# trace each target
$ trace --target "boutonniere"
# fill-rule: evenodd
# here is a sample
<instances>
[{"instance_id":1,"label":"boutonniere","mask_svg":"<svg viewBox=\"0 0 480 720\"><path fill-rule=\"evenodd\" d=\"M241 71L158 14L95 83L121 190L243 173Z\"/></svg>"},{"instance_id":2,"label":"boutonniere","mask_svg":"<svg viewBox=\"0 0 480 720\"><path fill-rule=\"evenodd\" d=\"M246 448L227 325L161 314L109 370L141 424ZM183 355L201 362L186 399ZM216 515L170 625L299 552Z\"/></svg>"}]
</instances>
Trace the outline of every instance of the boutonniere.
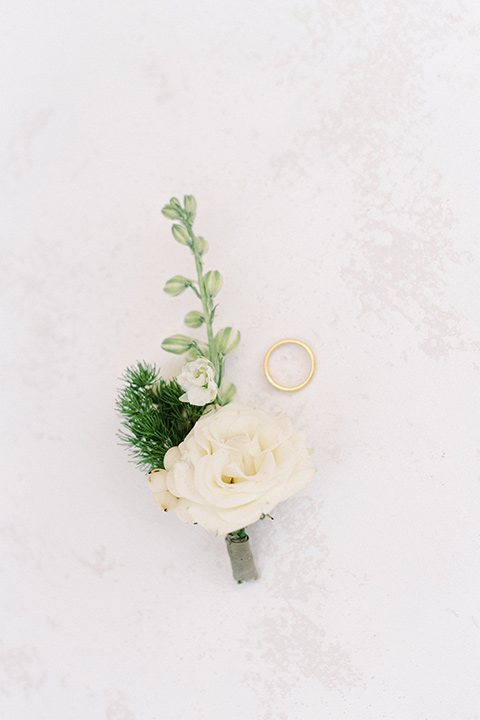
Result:
<instances>
[{"instance_id":1,"label":"boutonniere","mask_svg":"<svg viewBox=\"0 0 480 720\"><path fill-rule=\"evenodd\" d=\"M204 271L204 257L208 249L206 240L195 233L196 200L191 196L185 196L183 205L174 197L161 211L171 221L173 238L191 252L196 272L193 278L177 275L167 281L163 290L174 297L188 291L197 302L197 308L187 313L183 321L188 328L203 331L203 339L184 334L174 334L163 341L162 350L185 356L185 362L177 378L163 379L155 364L139 363L127 369L116 405L122 417L123 428L119 435L139 466L148 471L148 478L155 502L164 511L173 511L182 522L199 525L206 530L225 537L235 580L240 583L257 577L246 527L270 514L277 503L287 499L310 483L315 472L303 432L295 429L289 419L280 413L272 414L260 409L245 406L237 401L235 386L224 377L225 358L239 346L241 332L228 326L214 331L218 294L222 287L222 275L216 270ZM265 368L268 379L281 389L290 390L299 388L283 388L269 378L267 357Z\"/></svg>"}]
</instances>

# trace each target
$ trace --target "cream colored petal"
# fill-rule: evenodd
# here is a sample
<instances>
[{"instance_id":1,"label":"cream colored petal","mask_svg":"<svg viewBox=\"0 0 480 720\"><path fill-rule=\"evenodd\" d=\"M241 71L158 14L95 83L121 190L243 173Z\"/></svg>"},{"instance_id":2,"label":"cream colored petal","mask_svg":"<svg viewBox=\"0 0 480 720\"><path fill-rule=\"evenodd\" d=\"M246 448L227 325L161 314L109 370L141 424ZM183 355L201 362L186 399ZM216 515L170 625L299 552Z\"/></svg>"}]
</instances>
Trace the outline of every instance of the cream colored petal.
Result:
<instances>
[{"instance_id":1,"label":"cream colored petal","mask_svg":"<svg viewBox=\"0 0 480 720\"><path fill-rule=\"evenodd\" d=\"M188 402L193 405L198 406L202 406L207 404L213 401L217 393L217 388L213 389L204 387L199 387L193 384L187 389L187 394Z\"/></svg>"},{"instance_id":2,"label":"cream colored petal","mask_svg":"<svg viewBox=\"0 0 480 720\"><path fill-rule=\"evenodd\" d=\"M185 498L190 501L204 503L205 499L202 493L199 493L195 486L194 475L195 470L193 465L187 460L182 460L176 463L174 468L169 472L167 480L167 487L171 493L180 498Z\"/></svg>"},{"instance_id":3,"label":"cream colored petal","mask_svg":"<svg viewBox=\"0 0 480 720\"><path fill-rule=\"evenodd\" d=\"M193 524L195 521L190 511L192 504L191 502L183 498L180 498L175 508L176 513L181 522L188 524Z\"/></svg>"},{"instance_id":4,"label":"cream colored petal","mask_svg":"<svg viewBox=\"0 0 480 720\"><path fill-rule=\"evenodd\" d=\"M276 505L292 496L307 486L312 480L315 473L315 468L310 464L308 465L301 463L294 473L285 481L278 483L266 492L262 498L262 512L267 513Z\"/></svg>"},{"instance_id":5,"label":"cream colored petal","mask_svg":"<svg viewBox=\"0 0 480 720\"><path fill-rule=\"evenodd\" d=\"M216 524L222 535L250 525L258 520L264 512L260 504L256 502L238 508L218 509Z\"/></svg>"},{"instance_id":6,"label":"cream colored petal","mask_svg":"<svg viewBox=\"0 0 480 720\"><path fill-rule=\"evenodd\" d=\"M242 513L237 510L232 517L227 510L226 516L215 508L193 503L186 506L182 507L179 513L180 504L177 508L177 515L185 522L195 523L202 527L209 532L213 532L218 535L224 535L245 526L246 513ZM252 518L259 519L261 512L256 515L251 515Z\"/></svg>"}]
</instances>

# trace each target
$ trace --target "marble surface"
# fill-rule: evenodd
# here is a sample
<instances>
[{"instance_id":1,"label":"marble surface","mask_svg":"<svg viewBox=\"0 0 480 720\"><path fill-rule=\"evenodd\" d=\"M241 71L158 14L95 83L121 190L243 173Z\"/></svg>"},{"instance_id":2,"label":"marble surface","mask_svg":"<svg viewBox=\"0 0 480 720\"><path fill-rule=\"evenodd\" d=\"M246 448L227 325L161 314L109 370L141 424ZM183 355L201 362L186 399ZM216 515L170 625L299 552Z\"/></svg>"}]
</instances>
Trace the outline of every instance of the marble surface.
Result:
<instances>
[{"instance_id":1,"label":"marble surface","mask_svg":"<svg viewBox=\"0 0 480 720\"><path fill-rule=\"evenodd\" d=\"M115 3L64 0L6 1L0 43L2 107L0 152L2 343L0 566L0 719L5 720L212 720L235 717L256 720L476 720L480 719L479 367L480 8L474 0L337 0L263 0L256 2L119 0ZM208 268L224 273L218 321L242 330L242 343L226 368L244 403L288 414L308 435L318 472L312 485L250 529L260 579L243 587L234 585L223 540L158 511L144 477L117 444L114 400L123 368L141 358L158 363L166 375L179 371L179 359L161 351L163 337L182 330L182 318L193 306L187 297L170 298L161 291L166 278L192 271L189 253L173 241L160 209L171 195L195 194L199 204L197 230L209 240ZM313 347L319 366L313 382L298 394L281 394L266 383L261 363L270 344L288 335L302 339ZM284 355L292 377L302 369L297 357Z\"/></svg>"}]
</instances>

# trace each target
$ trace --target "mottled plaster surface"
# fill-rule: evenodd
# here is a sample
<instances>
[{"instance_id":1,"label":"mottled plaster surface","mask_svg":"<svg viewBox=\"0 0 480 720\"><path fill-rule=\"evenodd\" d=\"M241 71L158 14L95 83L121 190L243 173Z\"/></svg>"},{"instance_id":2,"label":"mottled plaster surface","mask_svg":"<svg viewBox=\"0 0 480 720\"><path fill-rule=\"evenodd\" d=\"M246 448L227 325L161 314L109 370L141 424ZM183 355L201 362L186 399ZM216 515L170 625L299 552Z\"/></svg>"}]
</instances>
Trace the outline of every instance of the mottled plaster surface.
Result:
<instances>
[{"instance_id":1,"label":"mottled plaster surface","mask_svg":"<svg viewBox=\"0 0 480 720\"><path fill-rule=\"evenodd\" d=\"M238 717L259 720L480 720L479 491L480 475L479 410L480 330L479 253L480 121L480 10L472 0L373 0L170 3L141 0L106 4L41 1L7 5L0 49L3 107L0 144L0 276L2 351L0 559L0 720L196 720ZM209 267L224 274L218 322L240 328L243 342L227 366L243 402L287 414L307 433L318 472L313 484L250 529L259 581L239 587L232 582L224 541L159 512L143 477L116 443L115 392L124 367L140 358L158 363L166 375L179 371L179 359L160 351L162 338L180 330L192 299L162 294L163 282L176 273L191 273L189 254L172 240L160 209L172 194L194 193L199 201L198 230L210 241ZM279 394L264 381L263 356L273 342L289 335L309 342L319 363L313 382L299 394ZM305 369L304 358L285 349L274 360L288 383Z\"/></svg>"}]
</instances>

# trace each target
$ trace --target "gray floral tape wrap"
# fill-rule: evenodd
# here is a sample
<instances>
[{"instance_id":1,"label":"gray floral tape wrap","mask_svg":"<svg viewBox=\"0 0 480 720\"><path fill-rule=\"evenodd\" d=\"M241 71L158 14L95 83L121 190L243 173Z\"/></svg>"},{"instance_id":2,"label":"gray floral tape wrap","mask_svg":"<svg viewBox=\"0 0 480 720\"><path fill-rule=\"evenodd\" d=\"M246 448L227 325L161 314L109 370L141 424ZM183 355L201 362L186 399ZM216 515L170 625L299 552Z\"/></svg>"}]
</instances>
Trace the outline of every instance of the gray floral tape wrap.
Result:
<instances>
[{"instance_id":1,"label":"gray floral tape wrap","mask_svg":"<svg viewBox=\"0 0 480 720\"><path fill-rule=\"evenodd\" d=\"M253 558L249 544L249 537L246 533L238 534L226 534L226 541L234 579L239 583L257 579L257 573Z\"/></svg>"}]
</instances>

